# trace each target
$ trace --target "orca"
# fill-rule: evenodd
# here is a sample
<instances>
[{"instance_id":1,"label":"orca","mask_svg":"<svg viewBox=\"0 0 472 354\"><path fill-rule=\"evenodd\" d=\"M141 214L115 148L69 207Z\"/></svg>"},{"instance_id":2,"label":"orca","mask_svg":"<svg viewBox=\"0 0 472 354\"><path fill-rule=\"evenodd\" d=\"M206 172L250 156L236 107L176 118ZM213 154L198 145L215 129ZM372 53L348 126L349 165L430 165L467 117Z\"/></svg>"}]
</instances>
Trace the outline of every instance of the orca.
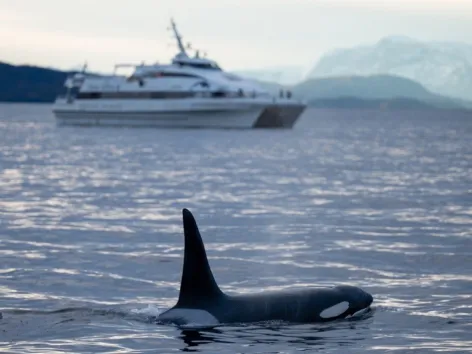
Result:
<instances>
[{"instance_id":1,"label":"orca","mask_svg":"<svg viewBox=\"0 0 472 354\"><path fill-rule=\"evenodd\" d=\"M175 306L164 312L157 317L157 322L164 324L171 324L184 327L191 326L215 327L219 325L235 323L248 323L274 321L297 323L313 323L324 322L347 318L370 310L373 298L370 294L357 287L345 285L328 288L309 288L297 290L288 290L265 292L253 294L227 295L219 288L212 273L207 257L204 245L196 222L191 212L187 209L182 210L185 241L183 269L181 279L179 298Z\"/></svg>"}]
</instances>

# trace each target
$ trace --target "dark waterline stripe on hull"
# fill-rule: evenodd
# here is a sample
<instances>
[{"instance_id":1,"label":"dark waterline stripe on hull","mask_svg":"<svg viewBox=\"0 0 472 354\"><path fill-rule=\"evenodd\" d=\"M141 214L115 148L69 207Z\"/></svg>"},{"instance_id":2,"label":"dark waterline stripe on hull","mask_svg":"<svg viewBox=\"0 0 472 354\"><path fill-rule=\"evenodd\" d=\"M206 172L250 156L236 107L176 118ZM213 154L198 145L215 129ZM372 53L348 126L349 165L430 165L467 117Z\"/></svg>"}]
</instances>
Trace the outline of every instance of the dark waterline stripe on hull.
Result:
<instances>
[{"instance_id":1,"label":"dark waterline stripe on hull","mask_svg":"<svg viewBox=\"0 0 472 354\"><path fill-rule=\"evenodd\" d=\"M130 121L143 122L164 122L187 121L192 121L187 117L162 117L158 119L150 117L135 117L131 116L126 118L117 118L119 119L111 118L105 118L83 117L57 117L64 121L75 121L88 120L92 122L89 124L95 124L99 125L103 122L111 121L115 120L116 121L126 121L126 120Z\"/></svg>"},{"instance_id":2,"label":"dark waterline stripe on hull","mask_svg":"<svg viewBox=\"0 0 472 354\"><path fill-rule=\"evenodd\" d=\"M58 115L64 114L69 115L77 115L112 116L116 117L121 116L130 116L128 115L141 116L152 115L157 117L163 115L190 115L188 116L203 115L222 114L226 113L230 114L235 113L241 113L242 110L215 110L181 111L148 111L144 112L140 111L111 112L97 111L79 111L59 110L55 110L54 113ZM242 112L251 111L250 110L243 110Z\"/></svg>"},{"instance_id":3,"label":"dark waterline stripe on hull","mask_svg":"<svg viewBox=\"0 0 472 354\"><path fill-rule=\"evenodd\" d=\"M121 121L128 120L156 122L175 121L191 121L205 118L211 120L226 118L234 118L235 115L240 115L241 113L237 111L225 111L194 112L190 113L187 110L180 113L174 112L170 112L169 114L161 112L157 113L149 113L145 112L133 113L124 112L119 113L109 112L82 112L56 111L55 114L57 119L61 119L65 121L70 120L70 121L77 120L77 121L86 120L97 121L97 125L100 120L106 121L109 120Z\"/></svg>"}]
</instances>

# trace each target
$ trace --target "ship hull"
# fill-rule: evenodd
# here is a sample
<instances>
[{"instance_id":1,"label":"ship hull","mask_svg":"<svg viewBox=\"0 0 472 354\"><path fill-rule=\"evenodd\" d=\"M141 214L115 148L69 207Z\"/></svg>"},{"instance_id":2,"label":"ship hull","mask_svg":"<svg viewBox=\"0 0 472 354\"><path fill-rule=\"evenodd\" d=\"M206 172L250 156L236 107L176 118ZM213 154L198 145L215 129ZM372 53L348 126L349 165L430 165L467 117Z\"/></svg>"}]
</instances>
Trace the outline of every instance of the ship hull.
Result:
<instances>
[{"instance_id":1,"label":"ship hull","mask_svg":"<svg viewBox=\"0 0 472 354\"><path fill-rule=\"evenodd\" d=\"M277 102L273 101L247 102L229 100L214 102L210 101L190 102L186 100L173 100L173 102L133 102L119 103L110 101L96 102L87 100L68 102L64 100L58 100L55 104L53 110L58 125L93 126L124 126L147 127L184 128L228 128L241 129L264 128L284 128L289 129L293 127L305 109L305 105L293 101Z\"/></svg>"}]
</instances>

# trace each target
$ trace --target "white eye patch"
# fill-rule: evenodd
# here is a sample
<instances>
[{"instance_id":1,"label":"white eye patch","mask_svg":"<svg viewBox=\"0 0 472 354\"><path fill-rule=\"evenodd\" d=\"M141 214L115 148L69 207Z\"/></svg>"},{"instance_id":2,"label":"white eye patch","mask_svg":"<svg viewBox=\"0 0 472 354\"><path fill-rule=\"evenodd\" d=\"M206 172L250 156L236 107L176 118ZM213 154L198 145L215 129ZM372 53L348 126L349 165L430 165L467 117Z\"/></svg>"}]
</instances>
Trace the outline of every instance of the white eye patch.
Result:
<instances>
[{"instance_id":1,"label":"white eye patch","mask_svg":"<svg viewBox=\"0 0 472 354\"><path fill-rule=\"evenodd\" d=\"M349 302L345 301L343 301L326 309L321 312L319 316L324 319L333 318L338 316L345 312L349 307Z\"/></svg>"}]
</instances>

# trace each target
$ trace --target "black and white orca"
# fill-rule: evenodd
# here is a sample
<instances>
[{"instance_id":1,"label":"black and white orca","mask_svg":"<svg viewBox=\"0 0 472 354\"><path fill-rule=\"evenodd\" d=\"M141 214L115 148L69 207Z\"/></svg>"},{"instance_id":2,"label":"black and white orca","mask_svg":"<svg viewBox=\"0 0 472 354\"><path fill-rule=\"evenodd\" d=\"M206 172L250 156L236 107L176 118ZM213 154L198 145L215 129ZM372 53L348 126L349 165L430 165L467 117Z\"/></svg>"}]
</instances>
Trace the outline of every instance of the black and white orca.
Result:
<instances>
[{"instance_id":1,"label":"black and white orca","mask_svg":"<svg viewBox=\"0 0 472 354\"><path fill-rule=\"evenodd\" d=\"M172 324L180 326L194 325L214 327L221 324L278 321L298 323L311 323L331 321L350 317L358 313L367 312L374 298L368 293L359 288L352 286L337 286L333 288L318 289L318 288L238 295L229 295L222 292L218 286L211 271L202 239L196 221L189 210L183 208L183 223L185 239L184 261L179 298L176 305L158 316L158 322Z\"/></svg>"}]
</instances>

